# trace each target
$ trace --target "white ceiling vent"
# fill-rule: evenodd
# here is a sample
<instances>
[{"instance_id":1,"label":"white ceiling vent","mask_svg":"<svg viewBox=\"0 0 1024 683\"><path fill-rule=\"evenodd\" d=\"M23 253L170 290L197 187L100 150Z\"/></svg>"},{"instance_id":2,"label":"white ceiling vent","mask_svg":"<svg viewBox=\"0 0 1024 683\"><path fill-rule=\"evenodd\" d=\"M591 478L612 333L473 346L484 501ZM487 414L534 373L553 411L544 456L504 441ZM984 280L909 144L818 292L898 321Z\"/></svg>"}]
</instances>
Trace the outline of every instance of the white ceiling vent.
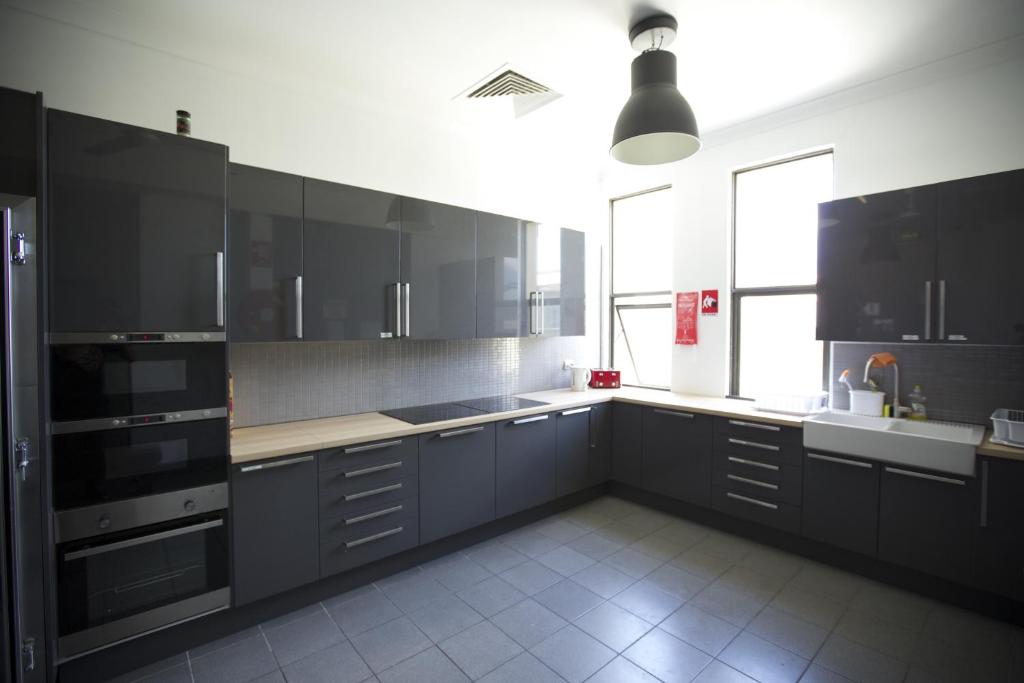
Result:
<instances>
[{"instance_id":1,"label":"white ceiling vent","mask_svg":"<svg viewBox=\"0 0 1024 683\"><path fill-rule=\"evenodd\" d=\"M508 97L512 101L514 114L518 118L539 108L562 96L549 87L523 74L509 65L505 64L458 95L455 99L488 100L494 101L498 98Z\"/></svg>"}]
</instances>

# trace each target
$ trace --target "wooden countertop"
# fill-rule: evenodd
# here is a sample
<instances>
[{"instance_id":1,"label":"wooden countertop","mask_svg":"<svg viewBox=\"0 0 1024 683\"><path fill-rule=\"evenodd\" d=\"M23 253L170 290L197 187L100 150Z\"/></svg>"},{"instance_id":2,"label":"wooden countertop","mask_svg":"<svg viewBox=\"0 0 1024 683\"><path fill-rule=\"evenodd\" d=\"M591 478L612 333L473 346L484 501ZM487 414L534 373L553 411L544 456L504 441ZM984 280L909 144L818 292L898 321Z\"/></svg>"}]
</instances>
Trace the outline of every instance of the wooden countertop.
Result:
<instances>
[{"instance_id":1,"label":"wooden countertop","mask_svg":"<svg viewBox=\"0 0 1024 683\"><path fill-rule=\"evenodd\" d=\"M521 397L544 401L547 405L515 411L478 415L467 418L417 425L412 425L378 413L369 413L234 429L231 438L231 460L233 464L359 443L410 436L439 430L456 428L612 401L618 401L737 418L748 418L781 426L802 427L802 417L755 410L751 401L682 394L649 389L623 388L611 390L604 389L575 392L565 389L520 394Z\"/></svg>"},{"instance_id":2,"label":"wooden countertop","mask_svg":"<svg viewBox=\"0 0 1024 683\"><path fill-rule=\"evenodd\" d=\"M984 440L977 450L979 455L1024 461L1024 448L1020 448L994 443L991 441L992 435L992 430L987 430Z\"/></svg>"}]
</instances>

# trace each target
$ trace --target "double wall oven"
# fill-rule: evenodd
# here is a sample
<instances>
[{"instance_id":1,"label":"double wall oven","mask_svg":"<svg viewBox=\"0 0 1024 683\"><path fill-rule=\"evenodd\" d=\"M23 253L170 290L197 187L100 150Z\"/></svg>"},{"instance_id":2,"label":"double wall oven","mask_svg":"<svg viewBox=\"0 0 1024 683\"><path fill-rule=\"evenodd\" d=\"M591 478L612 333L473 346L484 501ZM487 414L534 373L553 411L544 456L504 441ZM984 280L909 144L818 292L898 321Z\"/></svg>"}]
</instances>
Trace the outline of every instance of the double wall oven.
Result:
<instances>
[{"instance_id":1,"label":"double wall oven","mask_svg":"<svg viewBox=\"0 0 1024 683\"><path fill-rule=\"evenodd\" d=\"M228 532L228 447L226 346L223 333L67 333L50 335L52 471L56 549L59 647L65 659L226 607L230 604Z\"/></svg>"}]
</instances>

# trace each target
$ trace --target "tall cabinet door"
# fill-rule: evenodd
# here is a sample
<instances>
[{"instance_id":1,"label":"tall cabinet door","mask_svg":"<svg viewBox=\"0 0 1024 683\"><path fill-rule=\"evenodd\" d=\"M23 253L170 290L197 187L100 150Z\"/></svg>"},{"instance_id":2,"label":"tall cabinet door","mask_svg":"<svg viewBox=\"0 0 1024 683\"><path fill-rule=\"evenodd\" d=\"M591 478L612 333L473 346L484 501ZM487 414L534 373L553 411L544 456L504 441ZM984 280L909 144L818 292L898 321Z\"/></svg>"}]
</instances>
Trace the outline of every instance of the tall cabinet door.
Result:
<instances>
[{"instance_id":1,"label":"tall cabinet door","mask_svg":"<svg viewBox=\"0 0 1024 683\"><path fill-rule=\"evenodd\" d=\"M550 225L531 222L527 224L526 255L526 293L529 314L527 324L527 334L535 336L577 336L585 334L585 233Z\"/></svg>"},{"instance_id":2,"label":"tall cabinet door","mask_svg":"<svg viewBox=\"0 0 1024 683\"><path fill-rule=\"evenodd\" d=\"M967 342L977 344L1024 344L1024 301L1019 294L1024 286L1024 271L1019 264L1024 250L1024 215L1018 205L1024 193L1024 169L943 183L938 188L938 301L936 338L948 342Z\"/></svg>"},{"instance_id":3,"label":"tall cabinet door","mask_svg":"<svg viewBox=\"0 0 1024 683\"><path fill-rule=\"evenodd\" d=\"M225 236L227 201L227 148L217 144L50 109L49 114L49 221L51 328L52 332L177 331L219 332L224 330Z\"/></svg>"},{"instance_id":4,"label":"tall cabinet door","mask_svg":"<svg viewBox=\"0 0 1024 683\"><path fill-rule=\"evenodd\" d=\"M817 338L827 340L892 342L905 341L923 341L934 337L936 328L929 312L936 296L935 187L922 187L838 200L819 205L818 255L818 321Z\"/></svg>"},{"instance_id":5,"label":"tall cabinet door","mask_svg":"<svg viewBox=\"0 0 1024 683\"><path fill-rule=\"evenodd\" d=\"M404 313L402 336L423 339L453 339L474 338L476 333L476 212L469 209L404 197L401 202L401 240L402 306Z\"/></svg>"},{"instance_id":6,"label":"tall cabinet door","mask_svg":"<svg viewBox=\"0 0 1024 683\"><path fill-rule=\"evenodd\" d=\"M303 269L303 338L316 341L365 340L397 336L396 305L399 274L400 199L395 195L312 179L304 179Z\"/></svg>"},{"instance_id":7,"label":"tall cabinet door","mask_svg":"<svg viewBox=\"0 0 1024 683\"><path fill-rule=\"evenodd\" d=\"M518 337L527 336L529 312L526 303L524 271L525 265L526 232L524 222L517 219L477 211L476 300L477 317L476 324L476 334L477 338Z\"/></svg>"},{"instance_id":8,"label":"tall cabinet door","mask_svg":"<svg viewBox=\"0 0 1024 683\"><path fill-rule=\"evenodd\" d=\"M303 338L302 303L303 292L302 269L302 239L303 179L299 176L230 163L230 218L229 233L230 335L233 342L287 341Z\"/></svg>"},{"instance_id":9,"label":"tall cabinet door","mask_svg":"<svg viewBox=\"0 0 1024 683\"><path fill-rule=\"evenodd\" d=\"M583 336L585 332L585 234L580 231L564 228L560 231L561 255L561 289L559 299L560 313L559 336Z\"/></svg>"}]
</instances>

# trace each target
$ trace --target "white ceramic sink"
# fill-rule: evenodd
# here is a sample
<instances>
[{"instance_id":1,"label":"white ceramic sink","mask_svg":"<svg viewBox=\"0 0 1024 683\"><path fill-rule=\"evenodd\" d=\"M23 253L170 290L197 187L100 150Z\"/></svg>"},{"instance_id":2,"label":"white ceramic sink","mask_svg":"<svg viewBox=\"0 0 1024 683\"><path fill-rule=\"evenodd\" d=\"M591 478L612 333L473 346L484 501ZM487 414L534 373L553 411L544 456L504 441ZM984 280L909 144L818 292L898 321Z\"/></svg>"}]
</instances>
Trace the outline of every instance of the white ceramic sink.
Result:
<instances>
[{"instance_id":1,"label":"white ceramic sink","mask_svg":"<svg viewBox=\"0 0 1024 683\"><path fill-rule=\"evenodd\" d=\"M876 460L973 477L975 473L976 450L984 437L984 428L976 425L911 421L912 420L861 416L837 411L831 411L805 419L803 426L803 441L805 448L822 450L859 456Z\"/></svg>"}]
</instances>

